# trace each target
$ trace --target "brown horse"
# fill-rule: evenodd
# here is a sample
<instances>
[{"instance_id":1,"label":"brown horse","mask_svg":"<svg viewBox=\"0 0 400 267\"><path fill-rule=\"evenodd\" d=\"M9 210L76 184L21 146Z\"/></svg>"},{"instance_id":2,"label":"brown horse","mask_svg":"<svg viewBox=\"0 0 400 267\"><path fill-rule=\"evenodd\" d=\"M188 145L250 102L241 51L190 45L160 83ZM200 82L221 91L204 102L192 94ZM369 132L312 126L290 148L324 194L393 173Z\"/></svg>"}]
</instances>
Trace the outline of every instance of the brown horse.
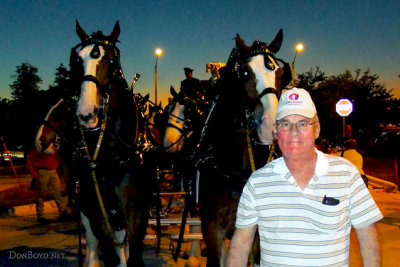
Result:
<instances>
[{"instance_id":1,"label":"brown horse","mask_svg":"<svg viewBox=\"0 0 400 267\"><path fill-rule=\"evenodd\" d=\"M282 44L283 34L280 30L270 45L256 40L250 48L237 34L236 44L225 67L220 69L221 78L213 83L214 100L207 119L203 121L202 133L198 135L200 139L196 146L192 146L195 165L191 167L200 171L199 188L199 198L202 233L207 247L207 266L223 266L225 254L225 238L230 237L234 230L237 206L243 186L253 170L262 166L267 162L273 142L272 133L272 126L275 120L280 89L284 88L291 80L291 73L289 65L275 56ZM168 138L176 141L168 143L170 148L178 150L185 146L180 141L179 131L175 130ZM186 119L183 106L179 108L181 112L177 117L181 119L175 128L182 128ZM277 62L283 63L282 68Z\"/></svg>"},{"instance_id":2,"label":"brown horse","mask_svg":"<svg viewBox=\"0 0 400 267\"><path fill-rule=\"evenodd\" d=\"M288 64L276 58L275 54L279 51L283 37L282 31L279 31L274 40L268 45L256 40L250 48L246 45L238 34L236 38L236 46L233 50L225 68L222 72L217 91L219 95L215 108L211 116L203 146L205 160L200 160L199 166L201 175L200 182L200 214L202 222L202 231L207 247L207 266L218 266L223 265L225 258L225 244L224 239L231 236L235 227L236 212L239 199L242 189L251 172L265 164L270 156L273 143L272 132L272 126L275 121L280 90L290 82L291 74ZM278 61L283 62L283 67L279 66Z\"/></svg>"},{"instance_id":3,"label":"brown horse","mask_svg":"<svg viewBox=\"0 0 400 267\"><path fill-rule=\"evenodd\" d=\"M148 220L149 207L151 203L152 189L151 179L155 169L147 159L147 155L138 147L139 125L139 111L134 95L126 83L120 64L119 51L116 45L120 31L119 22L116 23L111 34L107 37L99 31L90 35L86 34L77 21L76 30L81 42L71 50L70 64L73 80L75 86L70 98L60 102L50 110L48 115L38 134L37 145L46 146L56 136L61 137L61 147L68 152L66 157L71 169L71 174L79 192L76 202L79 204L81 220L86 230L86 238L89 251L89 266L97 265L102 260L105 266L143 266L142 251Z\"/></svg>"}]
</instances>

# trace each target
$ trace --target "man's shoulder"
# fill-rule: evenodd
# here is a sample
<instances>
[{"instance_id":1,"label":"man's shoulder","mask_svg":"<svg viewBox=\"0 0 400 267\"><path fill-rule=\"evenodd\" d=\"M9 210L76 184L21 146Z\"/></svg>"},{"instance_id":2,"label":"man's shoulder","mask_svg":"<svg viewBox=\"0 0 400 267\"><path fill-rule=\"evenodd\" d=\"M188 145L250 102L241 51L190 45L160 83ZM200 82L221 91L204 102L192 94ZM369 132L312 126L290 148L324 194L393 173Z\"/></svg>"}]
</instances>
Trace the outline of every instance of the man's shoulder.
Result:
<instances>
[{"instance_id":1,"label":"man's shoulder","mask_svg":"<svg viewBox=\"0 0 400 267\"><path fill-rule=\"evenodd\" d=\"M283 171L283 158L281 157L278 158L273 160L262 167L258 169L253 172L254 175L260 175L268 173L279 172Z\"/></svg>"}]
</instances>

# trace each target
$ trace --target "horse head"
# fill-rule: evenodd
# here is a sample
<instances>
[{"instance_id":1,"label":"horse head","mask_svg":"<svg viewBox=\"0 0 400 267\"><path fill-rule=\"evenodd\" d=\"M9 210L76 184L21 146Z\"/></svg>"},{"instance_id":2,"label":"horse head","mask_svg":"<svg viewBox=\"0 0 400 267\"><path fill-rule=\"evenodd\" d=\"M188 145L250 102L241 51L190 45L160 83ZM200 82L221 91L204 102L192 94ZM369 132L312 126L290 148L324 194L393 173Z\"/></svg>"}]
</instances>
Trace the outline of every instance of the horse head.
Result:
<instances>
[{"instance_id":1,"label":"horse head","mask_svg":"<svg viewBox=\"0 0 400 267\"><path fill-rule=\"evenodd\" d=\"M195 132L197 133L196 129L200 127L205 116L205 110L201 105L206 101L203 95L199 95L192 99L183 92L177 93L172 86L170 90L173 97L172 103L166 112L168 112L169 116L163 141L164 148L168 152L173 153L181 151L188 138Z\"/></svg>"},{"instance_id":2,"label":"horse head","mask_svg":"<svg viewBox=\"0 0 400 267\"><path fill-rule=\"evenodd\" d=\"M159 145L162 143L162 137L164 133L166 123L164 111L160 104L156 105L158 106L149 105L149 111L146 117L146 131L149 135L150 133L151 139L152 141Z\"/></svg>"},{"instance_id":3,"label":"horse head","mask_svg":"<svg viewBox=\"0 0 400 267\"><path fill-rule=\"evenodd\" d=\"M274 39L269 45L258 40L253 43L249 48L237 33L236 40L237 63L241 66L239 74L244 82L244 87L247 93L249 101L249 111L254 114L254 122L256 123L258 136L261 142L265 144L270 144L273 142L272 131L272 126L275 120L280 92L289 82L291 78L291 73L289 65L280 59L276 58L275 54L278 52L282 44L283 34L281 29ZM284 64L282 67L278 64L278 61Z\"/></svg>"},{"instance_id":4,"label":"horse head","mask_svg":"<svg viewBox=\"0 0 400 267\"><path fill-rule=\"evenodd\" d=\"M75 86L80 88L79 96L76 113L80 124L87 129L96 128L99 121L99 114L106 104L108 100L110 92L113 82L124 79L120 66L119 59L120 54L119 50L115 45L118 41L118 37L120 33L120 29L119 22L117 21L111 34L106 37L100 30L90 35L86 34L77 21L76 24L76 32L82 42L77 45L71 50L70 65L73 76L75 82Z\"/></svg>"},{"instance_id":5,"label":"horse head","mask_svg":"<svg viewBox=\"0 0 400 267\"><path fill-rule=\"evenodd\" d=\"M51 107L45 118L39 127L35 140L35 146L38 151L50 154L54 154L54 149L60 144L61 138L63 138L68 122L67 118L70 111L69 106L65 105L64 106L65 102L62 98L57 104Z\"/></svg>"}]
</instances>

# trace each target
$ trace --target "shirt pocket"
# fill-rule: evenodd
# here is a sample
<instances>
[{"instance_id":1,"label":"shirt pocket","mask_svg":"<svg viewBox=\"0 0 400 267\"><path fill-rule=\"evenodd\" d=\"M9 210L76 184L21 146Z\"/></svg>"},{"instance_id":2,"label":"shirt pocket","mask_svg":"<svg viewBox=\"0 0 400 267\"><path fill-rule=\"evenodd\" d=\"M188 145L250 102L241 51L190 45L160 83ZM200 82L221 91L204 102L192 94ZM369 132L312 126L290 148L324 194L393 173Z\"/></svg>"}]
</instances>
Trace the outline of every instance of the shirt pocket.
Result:
<instances>
[{"instance_id":1,"label":"shirt pocket","mask_svg":"<svg viewBox=\"0 0 400 267\"><path fill-rule=\"evenodd\" d=\"M344 230L346 229L349 222L349 209L348 200L342 200L336 205L329 205L321 203L318 206L318 211L316 224L319 231L327 233L331 233Z\"/></svg>"}]
</instances>

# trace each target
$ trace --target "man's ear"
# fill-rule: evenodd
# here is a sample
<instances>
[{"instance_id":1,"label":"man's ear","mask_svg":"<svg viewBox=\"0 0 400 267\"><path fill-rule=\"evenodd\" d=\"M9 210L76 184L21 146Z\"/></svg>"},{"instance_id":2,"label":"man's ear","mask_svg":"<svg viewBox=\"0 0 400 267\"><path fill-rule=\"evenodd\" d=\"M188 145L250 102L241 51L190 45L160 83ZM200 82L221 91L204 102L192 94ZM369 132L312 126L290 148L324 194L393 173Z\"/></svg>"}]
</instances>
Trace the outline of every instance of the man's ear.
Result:
<instances>
[{"instance_id":1,"label":"man's ear","mask_svg":"<svg viewBox=\"0 0 400 267\"><path fill-rule=\"evenodd\" d=\"M272 130L272 135L275 141L276 140L278 139L278 134L277 129L275 124L274 123Z\"/></svg>"},{"instance_id":2,"label":"man's ear","mask_svg":"<svg viewBox=\"0 0 400 267\"><path fill-rule=\"evenodd\" d=\"M319 137L320 133L320 123L318 122L316 126L315 133L315 139L317 139Z\"/></svg>"}]
</instances>

